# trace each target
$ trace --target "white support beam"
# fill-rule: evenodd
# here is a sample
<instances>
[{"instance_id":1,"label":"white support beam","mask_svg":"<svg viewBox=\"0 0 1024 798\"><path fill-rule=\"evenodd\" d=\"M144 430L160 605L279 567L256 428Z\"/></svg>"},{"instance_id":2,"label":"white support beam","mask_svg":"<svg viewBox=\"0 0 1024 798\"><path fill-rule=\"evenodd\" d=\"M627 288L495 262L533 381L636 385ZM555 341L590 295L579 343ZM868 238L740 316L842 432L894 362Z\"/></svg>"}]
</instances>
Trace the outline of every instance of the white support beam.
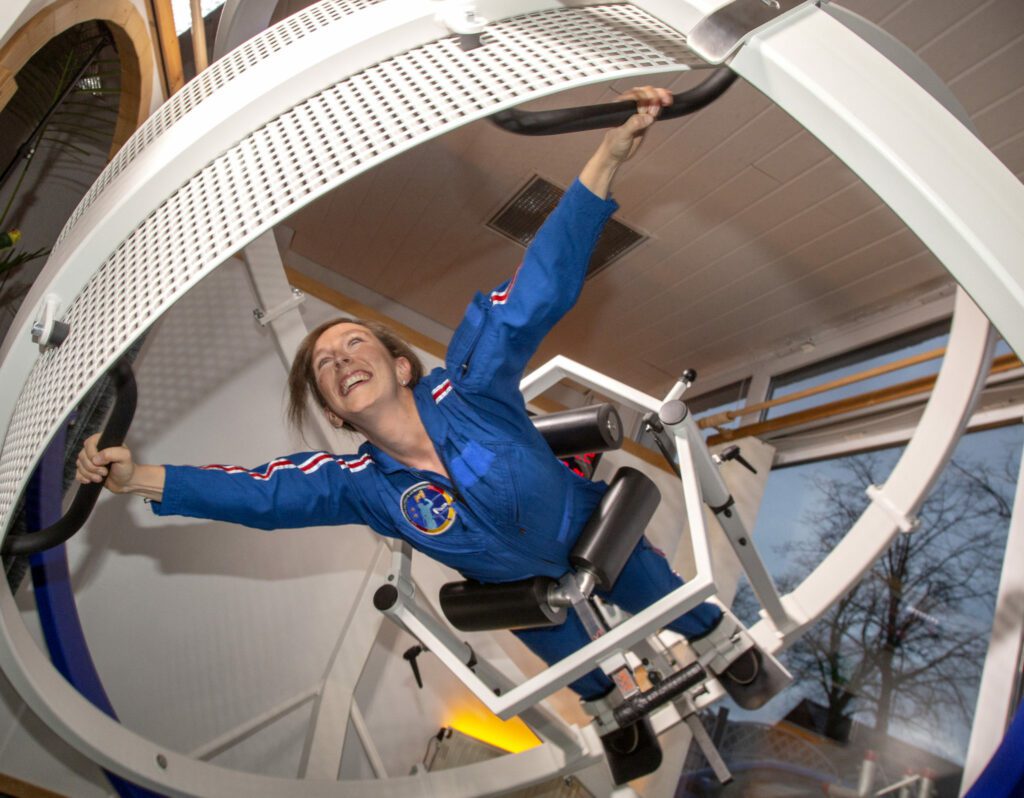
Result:
<instances>
[{"instance_id":1,"label":"white support beam","mask_svg":"<svg viewBox=\"0 0 1024 798\"><path fill-rule=\"evenodd\" d=\"M349 720L354 707L354 692L380 630L383 617L373 606L373 594L387 570L392 549L383 539L378 545L365 574L328 664L318 699L314 707L299 772L300 777L310 779L337 779L346 741Z\"/></svg>"},{"instance_id":2,"label":"white support beam","mask_svg":"<svg viewBox=\"0 0 1024 798\"><path fill-rule=\"evenodd\" d=\"M751 631L758 643L770 652L779 651L828 610L832 603L852 588L890 544L899 531L898 519L913 517L948 461L975 404L984 380L984 366L990 361L993 338L988 322L980 311L963 292L959 292L949 344L934 390L914 435L884 486L884 502L873 501L838 545L795 590L783 597L783 603L796 626L788 630L779 630L767 618L760 621Z\"/></svg>"},{"instance_id":3,"label":"white support beam","mask_svg":"<svg viewBox=\"0 0 1024 798\"><path fill-rule=\"evenodd\" d=\"M1009 527L990 640L980 681L972 729L965 760L960 795L965 794L981 774L1001 742L1014 712L1014 699L1018 695L1022 652L1024 644L1024 571L1019 567L1024 560L1024 457L1022 457L1013 509Z\"/></svg>"},{"instance_id":4,"label":"white support beam","mask_svg":"<svg viewBox=\"0 0 1024 798\"><path fill-rule=\"evenodd\" d=\"M267 230L243 248L244 261L259 306L253 310L258 321L260 313L267 319L263 326L270 330L280 360L286 375L290 369L296 353L308 331L300 312L295 289L289 285L275 235L273 230ZM314 408L314 412L306 414L318 444L329 451L333 449L335 433L319 408ZM285 308L282 313L274 309Z\"/></svg>"}]
</instances>

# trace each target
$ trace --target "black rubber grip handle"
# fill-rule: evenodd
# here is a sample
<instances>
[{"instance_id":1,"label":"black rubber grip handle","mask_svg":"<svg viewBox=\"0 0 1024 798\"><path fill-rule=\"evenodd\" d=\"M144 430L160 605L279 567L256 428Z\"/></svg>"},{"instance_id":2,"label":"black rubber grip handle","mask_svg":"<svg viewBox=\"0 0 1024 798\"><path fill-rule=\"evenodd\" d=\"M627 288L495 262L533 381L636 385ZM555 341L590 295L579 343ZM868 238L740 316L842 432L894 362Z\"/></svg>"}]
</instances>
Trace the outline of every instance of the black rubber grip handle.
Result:
<instances>
[{"instance_id":1,"label":"black rubber grip handle","mask_svg":"<svg viewBox=\"0 0 1024 798\"><path fill-rule=\"evenodd\" d=\"M693 663L674 673L648 690L625 700L624 702L614 709L613 715L620 728L630 725L659 707L672 700L707 678L707 674L699 663Z\"/></svg>"},{"instance_id":2,"label":"black rubber grip handle","mask_svg":"<svg viewBox=\"0 0 1024 798\"><path fill-rule=\"evenodd\" d=\"M513 582L497 583L479 583L472 580L448 583L442 586L439 596L442 610L451 624L462 631L486 631L500 629L519 629L544 627L560 625L567 619L565 608L553 608L548 603L548 592L556 581L549 577L539 576Z\"/></svg>"},{"instance_id":3,"label":"black rubber grip handle","mask_svg":"<svg viewBox=\"0 0 1024 798\"><path fill-rule=\"evenodd\" d=\"M35 554L63 543L75 534L85 523L92 511L103 487L103 483L90 483L79 487L70 507L63 517L52 525L36 532L19 535L8 535L4 540L0 552L3 556L19 556ZM122 445L134 416L137 402L137 388L130 362L123 356L114 365L108 374L116 390L116 399L106 426L99 439L98 450Z\"/></svg>"},{"instance_id":4,"label":"black rubber grip handle","mask_svg":"<svg viewBox=\"0 0 1024 798\"><path fill-rule=\"evenodd\" d=\"M571 552L569 559L574 567L587 570L594 574L601 589L611 590L626 562L643 535L660 502L660 493L654 482L640 471L627 466L618 470L597 509L592 513Z\"/></svg>"},{"instance_id":5,"label":"black rubber grip handle","mask_svg":"<svg viewBox=\"0 0 1024 798\"><path fill-rule=\"evenodd\" d=\"M491 121L508 132L523 135L553 135L616 127L622 124L636 112L636 101L623 101L598 105L539 111L526 111L514 108L499 112L490 117ZM685 92L673 95L673 101L671 105L662 109L658 119L672 119L693 113L707 106L725 92L738 76L730 69L724 68L715 71L711 76L695 87Z\"/></svg>"},{"instance_id":6,"label":"black rubber grip handle","mask_svg":"<svg viewBox=\"0 0 1024 798\"><path fill-rule=\"evenodd\" d=\"M537 416L531 419L534 426L542 435L556 457L563 458L579 454L604 452L620 448L623 440L623 428L620 417L613 405L606 403Z\"/></svg>"}]
</instances>

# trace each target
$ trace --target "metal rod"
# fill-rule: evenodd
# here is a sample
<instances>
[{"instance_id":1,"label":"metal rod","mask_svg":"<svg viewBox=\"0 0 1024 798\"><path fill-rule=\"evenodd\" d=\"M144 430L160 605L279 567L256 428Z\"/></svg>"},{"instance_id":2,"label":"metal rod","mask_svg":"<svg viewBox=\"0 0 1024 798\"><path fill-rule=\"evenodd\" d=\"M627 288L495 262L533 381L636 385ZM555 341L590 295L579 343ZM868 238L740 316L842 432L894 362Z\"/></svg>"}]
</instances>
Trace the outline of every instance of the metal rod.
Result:
<instances>
[{"instance_id":1,"label":"metal rod","mask_svg":"<svg viewBox=\"0 0 1024 798\"><path fill-rule=\"evenodd\" d=\"M766 421L727 430L708 438L708 446L750 436L755 436L872 407L909 396L926 393L934 387L937 376L927 376L856 396L828 403L811 409L790 414ZM1021 361L1013 354L1006 354L993 359L990 374L995 374L1021 367Z\"/></svg>"},{"instance_id":2,"label":"metal rod","mask_svg":"<svg viewBox=\"0 0 1024 798\"><path fill-rule=\"evenodd\" d=\"M318 694L318 687L311 687L284 701L195 749L189 754L192 758L207 761L226 750L243 741L262 729L270 725L312 699Z\"/></svg>"},{"instance_id":3,"label":"metal rod","mask_svg":"<svg viewBox=\"0 0 1024 798\"><path fill-rule=\"evenodd\" d=\"M702 418L698 423L701 428L715 427L752 413L789 403L895 371L942 357L946 348L938 348L872 368L777 398L745 406L737 410L730 410Z\"/></svg>"}]
</instances>

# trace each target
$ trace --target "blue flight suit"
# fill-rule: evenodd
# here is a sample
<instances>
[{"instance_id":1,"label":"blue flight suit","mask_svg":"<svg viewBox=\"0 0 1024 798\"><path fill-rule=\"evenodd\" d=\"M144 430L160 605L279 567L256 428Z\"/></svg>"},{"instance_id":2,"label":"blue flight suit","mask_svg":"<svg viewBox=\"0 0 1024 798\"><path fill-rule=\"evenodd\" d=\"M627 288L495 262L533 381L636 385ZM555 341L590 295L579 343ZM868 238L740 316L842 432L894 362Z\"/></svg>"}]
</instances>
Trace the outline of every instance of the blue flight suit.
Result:
<instances>
[{"instance_id":1,"label":"blue flight suit","mask_svg":"<svg viewBox=\"0 0 1024 798\"><path fill-rule=\"evenodd\" d=\"M526 365L546 333L577 302L588 262L604 224L618 206L611 200L602 200L576 180L536 236L514 278L486 296L476 294L449 346L445 368L434 369L413 387L418 412L451 478L407 467L367 442L353 456L308 452L281 458L253 469L230 466L167 466L163 501L151 503L155 512L227 521L263 529L363 523L384 536L403 538L419 551L482 583L512 581L538 575L561 577L569 568L568 554L607 486L584 479L559 462L529 419L518 385ZM638 611L682 584L663 558L644 538L631 555L616 586L606 598L630 612ZM574 612L562 627L517 631L517 636L548 663L556 662L589 641ZM703 604L669 625L689 638L705 635L720 619L719 608ZM610 690L611 681L597 669L570 685L586 699Z\"/></svg>"}]
</instances>

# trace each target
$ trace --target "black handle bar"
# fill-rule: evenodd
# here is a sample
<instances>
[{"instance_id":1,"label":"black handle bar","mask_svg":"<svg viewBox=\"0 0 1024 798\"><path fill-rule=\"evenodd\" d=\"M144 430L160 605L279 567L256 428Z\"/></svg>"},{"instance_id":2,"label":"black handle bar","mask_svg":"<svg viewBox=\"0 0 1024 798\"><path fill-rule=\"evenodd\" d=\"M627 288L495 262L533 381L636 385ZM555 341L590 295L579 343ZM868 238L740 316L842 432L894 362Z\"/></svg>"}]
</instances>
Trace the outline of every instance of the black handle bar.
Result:
<instances>
[{"instance_id":1,"label":"black handle bar","mask_svg":"<svg viewBox=\"0 0 1024 798\"><path fill-rule=\"evenodd\" d=\"M0 547L0 553L4 556L20 556L33 554L46 550L66 541L80 529L88 518L103 488L103 483L91 483L79 486L74 499L66 514L54 524L46 528L32 533L7 536ZM116 399L106 426L100 437L98 445L99 450L122 444L133 419L137 401L137 388L130 362L127 357L121 357L107 373L116 390Z\"/></svg>"},{"instance_id":2,"label":"black handle bar","mask_svg":"<svg viewBox=\"0 0 1024 798\"><path fill-rule=\"evenodd\" d=\"M499 112L490 117L491 121L506 131L522 135L552 135L615 127L621 125L636 112L636 101L624 101L607 104L542 111L525 111L514 108ZM717 70L700 84L685 92L673 95L673 101L671 105L662 109L659 119L674 119L697 111L708 105L724 93L738 77L729 67Z\"/></svg>"}]
</instances>

